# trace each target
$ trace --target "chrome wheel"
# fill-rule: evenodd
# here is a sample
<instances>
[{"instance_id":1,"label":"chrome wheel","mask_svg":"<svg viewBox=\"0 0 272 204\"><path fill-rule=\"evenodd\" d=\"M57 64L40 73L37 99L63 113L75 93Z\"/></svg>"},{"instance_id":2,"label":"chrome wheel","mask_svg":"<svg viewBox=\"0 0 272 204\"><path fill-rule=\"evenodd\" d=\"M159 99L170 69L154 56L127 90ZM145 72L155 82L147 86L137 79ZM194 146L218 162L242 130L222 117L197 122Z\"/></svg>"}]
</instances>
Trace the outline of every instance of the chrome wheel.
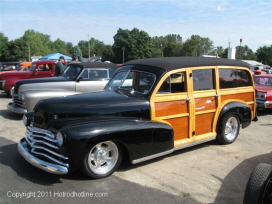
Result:
<instances>
[{"instance_id":1,"label":"chrome wheel","mask_svg":"<svg viewBox=\"0 0 272 204\"><path fill-rule=\"evenodd\" d=\"M224 133L227 140L231 141L236 138L237 135L239 130L239 123L236 117L230 117L227 121L225 127L225 133Z\"/></svg>"},{"instance_id":2,"label":"chrome wheel","mask_svg":"<svg viewBox=\"0 0 272 204\"><path fill-rule=\"evenodd\" d=\"M114 172L118 167L120 165L121 159L121 155L118 147L114 142L110 141L106 141L97 144L91 148L91 149L87 155L85 162L85 172L90 176L95 178L99 178L107 176Z\"/></svg>"},{"instance_id":3,"label":"chrome wheel","mask_svg":"<svg viewBox=\"0 0 272 204\"><path fill-rule=\"evenodd\" d=\"M217 128L217 136L216 138L219 143L224 144L230 144L234 142L237 138L239 133L240 127L240 121L238 117L232 113L229 113L225 115L221 122L218 123Z\"/></svg>"}]
</instances>

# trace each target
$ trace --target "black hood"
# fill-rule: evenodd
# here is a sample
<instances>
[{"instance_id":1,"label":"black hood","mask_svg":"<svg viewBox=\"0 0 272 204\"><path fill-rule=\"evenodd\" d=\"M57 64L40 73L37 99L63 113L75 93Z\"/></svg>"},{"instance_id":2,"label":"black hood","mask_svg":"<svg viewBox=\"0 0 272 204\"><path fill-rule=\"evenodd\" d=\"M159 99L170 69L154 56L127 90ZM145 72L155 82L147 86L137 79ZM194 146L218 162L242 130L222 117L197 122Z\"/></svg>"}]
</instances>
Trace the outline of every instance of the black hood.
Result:
<instances>
[{"instance_id":1,"label":"black hood","mask_svg":"<svg viewBox=\"0 0 272 204\"><path fill-rule=\"evenodd\" d=\"M15 86L19 86L25 84L37 83L50 82L57 82L66 81L73 80L62 76L58 76L60 77L49 77L41 78L29 79L21 80L16 82Z\"/></svg>"},{"instance_id":2,"label":"black hood","mask_svg":"<svg viewBox=\"0 0 272 204\"><path fill-rule=\"evenodd\" d=\"M49 121L53 122L53 120L63 121L68 120L87 120L87 118L91 120L96 119L120 118L125 117L130 117L136 119L142 119L140 118L150 119L150 106L148 100L130 95L124 95L119 92L107 91L102 91L98 92L94 92L85 94L80 94L49 99L40 102L35 106L34 124L39 127L46 127Z\"/></svg>"}]
</instances>

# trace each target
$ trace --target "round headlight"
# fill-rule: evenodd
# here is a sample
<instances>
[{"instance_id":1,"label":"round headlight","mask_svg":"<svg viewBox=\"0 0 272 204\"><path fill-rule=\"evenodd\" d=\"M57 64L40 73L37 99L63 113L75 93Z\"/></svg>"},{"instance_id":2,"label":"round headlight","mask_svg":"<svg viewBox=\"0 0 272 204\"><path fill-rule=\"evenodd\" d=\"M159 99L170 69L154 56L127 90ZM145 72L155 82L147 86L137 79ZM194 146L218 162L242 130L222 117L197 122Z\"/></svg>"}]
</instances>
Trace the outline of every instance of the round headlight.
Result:
<instances>
[{"instance_id":1,"label":"round headlight","mask_svg":"<svg viewBox=\"0 0 272 204\"><path fill-rule=\"evenodd\" d=\"M56 134L56 138L58 146L62 146L63 144L63 136L61 132L59 132Z\"/></svg>"},{"instance_id":2,"label":"round headlight","mask_svg":"<svg viewBox=\"0 0 272 204\"><path fill-rule=\"evenodd\" d=\"M29 126L30 124L30 119L27 118L26 114L24 114L23 119L23 123L25 126Z\"/></svg>"}]
</instances>

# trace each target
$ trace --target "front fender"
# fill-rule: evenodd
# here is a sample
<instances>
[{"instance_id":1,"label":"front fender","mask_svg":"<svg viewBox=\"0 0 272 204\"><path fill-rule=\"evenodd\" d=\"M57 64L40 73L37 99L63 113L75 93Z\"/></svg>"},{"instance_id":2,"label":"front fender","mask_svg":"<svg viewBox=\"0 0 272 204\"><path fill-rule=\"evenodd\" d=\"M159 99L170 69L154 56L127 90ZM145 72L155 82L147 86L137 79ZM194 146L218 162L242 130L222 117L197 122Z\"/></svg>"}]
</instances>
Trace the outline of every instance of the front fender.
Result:
<instances>
[{"instance_id":1,"label":"front fender","mask_svg":"<svg viewBox=\"0 0 272 204\"><path fill-rule=\"evenodd\" d=\"M88 152L94 145L102 141L110 140L118 143L128 155L129 160L131 161L165 151L173 148L173 133L171 127L164 124L151 121L137 120L115 120L111 121L100 121L96 122L79 124L65 127L61 129L62 132L65 136L65 142L63 147L70 160L71 165L75 167L81 165L81 163Z\"/></svg>"},{"instance_id":2,"label":"front fender","mask_svg":"<svg viewBox=\"0 0 272 204\"><path fill-rule=\"evenodd\" d=\"M8 78L3 80L6 80L5 84L3 88L3 89L7 94L14 85L16 81L21 80L18 78Z\"/></svg>"},{"instance_id":3,"label":"front fender","mask_svg":"<svg viewBox=\"0 0 272 204\"><path fill-rule=\"evenodd\" d=\"M51 90L53 91L30 91L22 92L22 93L24 96L24 101L28 112L34 109L36 104L40 101L43 100L52 98L57 97L72 95L76 94L80 94L80 92L68 91L55 91Z\"/></svg>"}]
</instances>

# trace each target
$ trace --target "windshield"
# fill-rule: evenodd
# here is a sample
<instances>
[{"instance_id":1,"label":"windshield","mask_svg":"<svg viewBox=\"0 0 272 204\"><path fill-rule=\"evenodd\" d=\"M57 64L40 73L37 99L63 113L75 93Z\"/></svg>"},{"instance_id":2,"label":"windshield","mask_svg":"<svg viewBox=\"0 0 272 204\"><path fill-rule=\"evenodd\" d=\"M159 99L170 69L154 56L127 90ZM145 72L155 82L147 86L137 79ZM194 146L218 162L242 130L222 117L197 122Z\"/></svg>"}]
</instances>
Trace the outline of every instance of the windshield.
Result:
<instances>
[{"instance_id":1,"label":"windshield","mask_svg":"<svg viewBox=\"0 0 272 204\"><path fill-rule=\"evenodd\" d=\"M36 68L36 64L33 64L29 69L29 71L34 71Z\"/></svg>"},{"instance_id":2,"label":"windshield","mask_svg":"<svg viewBox=\"0 0 272 204\"><path fill-rule=\"evenodd\" d=\"M15 69L18 71L20 71L20 69L24 66L22 65L18 65L18 67L17 65Z\"/></svg>"},{"instance_id":3,"label":"windshield","mask_svg":"<svg viewBox=\"0 0 272 204\"><path fill-rule=\"evenodd\" d=\"M272 77L254 77L254 80L255 84L263 86L272 86Z\"/></svg>"},{"instance_id":4,"label":"windshield","mask_svg":"<svg viewBox=\"0 0 272 204\"><path fill-rule=\"evenodd\" d=\"M62 76L67 78L76 79L81 72L83 68L83 67L76 65L70 65L64 70L64 74L63 72Z\"/></svg>"},{"instance_id":5,"label":"windshield","mask_svg":"<svg viewBox=\"0 0 272 204\"><path fill-rule=\"evenodd\" d=\"M127 90L131 92L131 93L135 92L143 94L148 94L150 91L155 81L155 75L150 73L137 71L121 71L114 76L108 84L105 89L113 91L119 89Z\"/></svg>"}]
</instances>

